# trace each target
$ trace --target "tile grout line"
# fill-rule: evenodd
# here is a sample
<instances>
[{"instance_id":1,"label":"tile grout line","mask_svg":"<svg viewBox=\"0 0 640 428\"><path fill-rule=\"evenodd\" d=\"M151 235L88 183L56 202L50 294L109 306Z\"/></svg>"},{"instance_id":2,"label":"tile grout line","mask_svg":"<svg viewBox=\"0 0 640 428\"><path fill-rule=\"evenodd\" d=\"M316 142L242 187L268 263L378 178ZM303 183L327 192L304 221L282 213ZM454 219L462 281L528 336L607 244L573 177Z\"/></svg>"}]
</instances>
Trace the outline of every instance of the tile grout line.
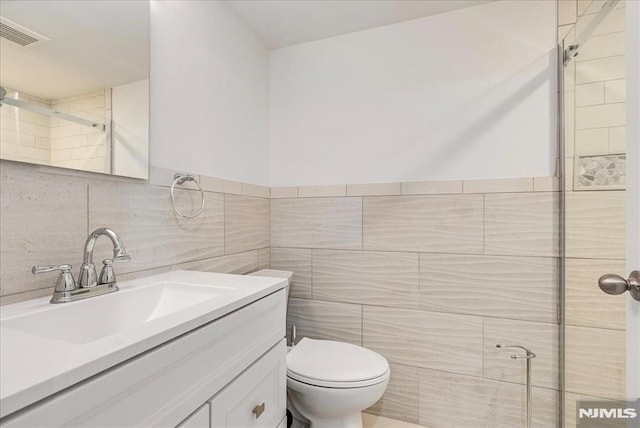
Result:
<instances>
[{"instance_id":1,"label":"tile grout line","mask_svg":"<svg viewBox=\"0 0 640 428\"><path fill-rule=\"evenodd\" d=\"M365 217L364 208L364 197L361 197L361 250L364 250L364 215Z\"/></svg>"},{"instance_id":2,"label":"tile grout line","mask_svg":"<svg viewBox=\"0 0 640 428\"><path fill-rule=\"evenodd\" d=\"M300 187L306 186L276 186L273 188L286 187L296 188L295 196L279 197L270 196L268 199L313 199L336 198L375 197L391 197L414 196L434 196L491 193L525 193L540 192L533 189L523 189L519 190L515 189L499 190L482 190L471 192L465 192L465 184L484 182L504 182L509 181L511 182L525 179L535 181L535 179L552 178L554 176L528 176L524 177L490 178L463 180L431 180L411 182L393 182L371 183L358 183L344 185L348 188L351 185L382 185L401 184L401 189L399 193L385 194L369 193L355 194L351 195L347 192L343 194L304 196L300 196ZM436 184L445 181L460 181L461 191L429 192L420 192L406 193L403 189L403 185L416 183L421 184ZM312 185L311 187L319 187L332 186L334 185ZM622 101L617 103L605 103L608 104L622 104ZM558 192L553 190L549 192Z\"/></svg>"},{"instance_id":3,"label":"tile grout line","mask_svg":"<svg viewBox=\"0 0 640 428\"><path fill-rule=\"evenodd\" d=\"M421 366L417 366L401 363L395 362L391 362L391 364L410 368L414 368L420 371L424 370L447 374L456 376L467 377L489 382L501 383L511 385L521 386L526 385L526 382L518 382L506 380L501 380L494 378L487 378L480 376L470 374L444 370L440 369L430 368ZM556 388L551 388L547 386L534 385L531 386L535 389L560 392L560 390Z\"/></svg>"},{"instance_id":4,"label":"tile grout line","mask_svg":"<svg viewBox=\"0 0 640 428\"><path fill-rule=\"evenodd\" d=\"M86 212L87 228L86 232L87 236L89 235L90 231L89 232L90 224L90 207L89 209L90 201L90 185L91 184L87 183L86 196Z\"/></svg>"},{"instance_id":5,"label":"tile grout line","mask_svg":"<svg viewBox=\"0 0 640 428\"><path fill-rule=\"evenodd\" d=\"M486 332L485 325L485 318L483 315L482 320L482 342L481 363L481 376L484 380L485 378L485 360L484 356L485 352L485 330Z\"/></svg>"},{"instance_id":6,"label":"tile grout line","mask_svg":"<svg viewBox=\"0 0 640 428\"><path fill-rule=\"evenodd\" d=\"M314 297L314 285L313 287L314 281L314 262L313 264L314 256L314 249L310 249L310 262L309 260L310 266L310 274L311 278L310 279L310 290L311 298L313 301Z\"/></svg>"},{"instance_id":7,"label":"tile grout line","mask_svg":"<svg viewBox=\"0 0 640 428\"><path fill-rule=\"evenodd\" d=\"M537 325L556 326L560 326L555 320L551 321L536 320L529 318L500 317L491 315L460 312L449 312L434 310L428 310L416 308L397 306L386 306L378 304L363 303L359 302L321 298L291 297L300 300L326 303L339 305L360 306L373 308L388 309L410 312L417 312L425 314L430 314L435 316L442 315L451 315L456 317L469 318L498 321L508 321L520 323L525 323ZM580 325L570 325L574 327L588 328L611 331L623 331L625 330L599 327Z\"/></svg>"},{"instance_id":8,"label":"tile grout line","mask_svg":"<svg viewBox=\"0 0 640 428\"><path fill-rule=\"evenodd\" d=\"M557 255L513 254L501 253L474 253L438 252L407 250L370 249L363 250L350 248L319 248L315 247L285 246L272 246L276 249L289 250L307 250L324 251L347 252L381 253L390 253L434 255L466 256L473 257L478 257L523 258L548 259L556 259L560 257ZM589 258L568 257L574 259L602 260L611 261L620 261L624 259Z\"/></svg>"},{"instance_id":9,"label":"tile grout line","mask_svg":"<svg viewBox=\"0 0 640 428\"><path fill-rule=\"evenodd\" d=\"M364 305L361 305L361 335L360 333L361 339L360 343L364 348Z\"/></svg>"},{"instance_id":10,"label":"tile grout line","mask_svg":"<svg viewBox=\"0 0 640 428\"><path fill-rule=\"evenodd\" d=\"M417 383L416 381L417 387L417 392L416 397L417 395L416 403L417 407L416 410L416 417L417 421L416 423L420 424L420 388L421 382L420 380L421 376L421 372L419 368L417 370L418 375L417 376Z\"/></svg>"},{"instance_id":11,"label":"tile grout line","mask_svg":"<svg viewBox=\"0 0 640 428\"><path fill-rule=\"evenodd\" d=\"M226 254L222 254L217 256L186 260L187 261L181 261L177 263L144 269L139 271L129 272L126 273L131 273L140 272L146 270L154 269L159 268L166 266L177 266L189 263L202 262L210 260L216 260L225 257L230 257L240 255L248 254L254 252L257 254L258 251L263 250L270 247L262 247L260 248L252 249L235 252Z\"/></svg>"},{"instance_id":12,"label":"tile grout line","mask_svg":"<svg viewBox=\"0 0 640 428\"><path fill-rule=\"evenodd\" d=\"M422 257L420 253L418 253L418 279L417 277L418 282L417 286L418 294L418 307L419 309L423 306L422 305L421 280L422 279L421 262Z\"/></svg>"},{"instance_id":13,"label":"tile grout line","mask_svg":"<svg viewBox=\"0 0 640 428\"><path fill-rule=\"evenodd\" d=\"M226 246L227 234L227 217L226 213L227 203L227 195L225 192L223 195L222 201L223 229L223 255L226 255L227 245Z\"/></svg>"},{"instance_id":14,"label":"tile grout line","mask_svg":"<svg viewBox=\"0 0 640 428\"><path fill-rule=\"evenodd\" d=\"M483 255L487 255L486 250L486 194L483 194L482 211L483 236L483 248L482 253Z\"/></svg>"}]
</instances>

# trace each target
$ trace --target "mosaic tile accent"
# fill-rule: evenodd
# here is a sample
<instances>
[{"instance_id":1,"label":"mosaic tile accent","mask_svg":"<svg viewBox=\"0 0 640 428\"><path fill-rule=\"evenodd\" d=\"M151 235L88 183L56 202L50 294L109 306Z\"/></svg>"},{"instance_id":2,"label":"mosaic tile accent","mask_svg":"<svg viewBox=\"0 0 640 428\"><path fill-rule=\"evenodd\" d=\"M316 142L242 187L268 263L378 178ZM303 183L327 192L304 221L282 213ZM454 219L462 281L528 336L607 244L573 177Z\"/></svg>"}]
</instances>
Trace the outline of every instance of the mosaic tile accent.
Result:
<instances>
[{"instance_id":1,"label":"mosaic tile accent","mask_svg":"<svg viewBox=\"0 0 640 428\"><path fill-rule=\"evenodd\" d=\"M618 154L608 154L577 156L574 170L576 175L574 184L576 190L624 189L626 184L626 153L620 153Z\"/></svg>"}]
</instances>

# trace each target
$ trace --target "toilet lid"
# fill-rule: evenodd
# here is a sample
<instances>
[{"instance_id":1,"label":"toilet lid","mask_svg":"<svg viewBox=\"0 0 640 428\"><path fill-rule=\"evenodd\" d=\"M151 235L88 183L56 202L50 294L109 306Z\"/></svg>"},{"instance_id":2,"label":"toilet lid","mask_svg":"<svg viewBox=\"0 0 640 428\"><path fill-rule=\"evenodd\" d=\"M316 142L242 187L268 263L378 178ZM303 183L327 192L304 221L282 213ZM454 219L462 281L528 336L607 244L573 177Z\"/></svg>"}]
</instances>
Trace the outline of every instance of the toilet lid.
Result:
<instances>
[{"instance_id":1,"label":"toilet lid","mask_svg":"<svg viewBox=\"0 0 640 428\"><path fill-rule=\"evenodd\" d=\"M388 374L389 368L387 360L375 352L359 346L341 342L304 338L287 354L287 371L289 376L302 381L317 383L312 381L341 383L346 382L360 382L379 378Z\"/></svg>"}]
</instances>

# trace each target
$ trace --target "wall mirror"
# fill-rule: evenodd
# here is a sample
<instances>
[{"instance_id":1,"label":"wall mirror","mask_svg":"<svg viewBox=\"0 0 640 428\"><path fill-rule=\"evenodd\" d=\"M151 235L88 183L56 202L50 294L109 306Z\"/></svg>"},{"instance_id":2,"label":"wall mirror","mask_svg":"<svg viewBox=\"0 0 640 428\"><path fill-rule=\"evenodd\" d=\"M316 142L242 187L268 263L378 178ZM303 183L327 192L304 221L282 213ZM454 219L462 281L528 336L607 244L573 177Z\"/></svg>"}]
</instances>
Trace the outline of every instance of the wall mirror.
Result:
<instances>
[{"instance_id":1,"label":"wall mirror","mask_svg":"<svg viewBox=\"0 0 640 428\"><path fill-rule=\"evenodd\" d=\"M149 32L150 14L148 1L3 0L0 7L0 157L4 159L139 178L148 178L149 140Z\"/></svg>"}]
</instances>

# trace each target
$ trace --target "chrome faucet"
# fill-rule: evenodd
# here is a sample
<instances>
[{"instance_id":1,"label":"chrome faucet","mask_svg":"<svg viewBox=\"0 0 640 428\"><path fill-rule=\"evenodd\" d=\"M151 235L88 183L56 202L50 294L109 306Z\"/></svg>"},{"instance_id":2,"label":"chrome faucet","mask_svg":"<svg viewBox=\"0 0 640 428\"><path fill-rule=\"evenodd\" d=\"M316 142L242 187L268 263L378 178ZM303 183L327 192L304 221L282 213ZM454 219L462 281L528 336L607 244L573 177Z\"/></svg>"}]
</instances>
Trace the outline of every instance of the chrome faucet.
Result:
<instances>
[{"instance_id":1,"label":"chrome faucet","mask_svg":"<svg viewBox=\"0 0 640 428\"><path fill-rule=\"evenodd\" d=\"M78 280L78 287L83 288L89 288L104 284L115 283L115 275L112 265L115 261L129 261L130 257L127 253L125 248L120 238L114 230L106 228L99 228L92 232L88 237L85 243L83 264L80 269ZM101 236L107 236L111 241L113 245L113 258L104 260L102 270L98 279L97 275L96 268L93 262L93 252L96 240Z\"/></svg>"},{"instance_id":2,"label":"chrome faucet","mask_svg":"<svg viewBox=\"0 0 640 428\"><path fill-rule=\"evenodd\" d=\"M71 272L71 265L49 266L33 266L32 271L34 275L47 272L60 271L50 303L63 303L117 291L116 278L113 266L114 261L128 261L130 258L119 236L113 230L106 228L98 228L90 234L85 243L84 259L80 271L77 284ZM93 260L93 252L96 240L103 235L108 237L113 245L113 258L104 260L102 270L99 276L96 275L96 270Z\"/></svg>"}]
</instances>

